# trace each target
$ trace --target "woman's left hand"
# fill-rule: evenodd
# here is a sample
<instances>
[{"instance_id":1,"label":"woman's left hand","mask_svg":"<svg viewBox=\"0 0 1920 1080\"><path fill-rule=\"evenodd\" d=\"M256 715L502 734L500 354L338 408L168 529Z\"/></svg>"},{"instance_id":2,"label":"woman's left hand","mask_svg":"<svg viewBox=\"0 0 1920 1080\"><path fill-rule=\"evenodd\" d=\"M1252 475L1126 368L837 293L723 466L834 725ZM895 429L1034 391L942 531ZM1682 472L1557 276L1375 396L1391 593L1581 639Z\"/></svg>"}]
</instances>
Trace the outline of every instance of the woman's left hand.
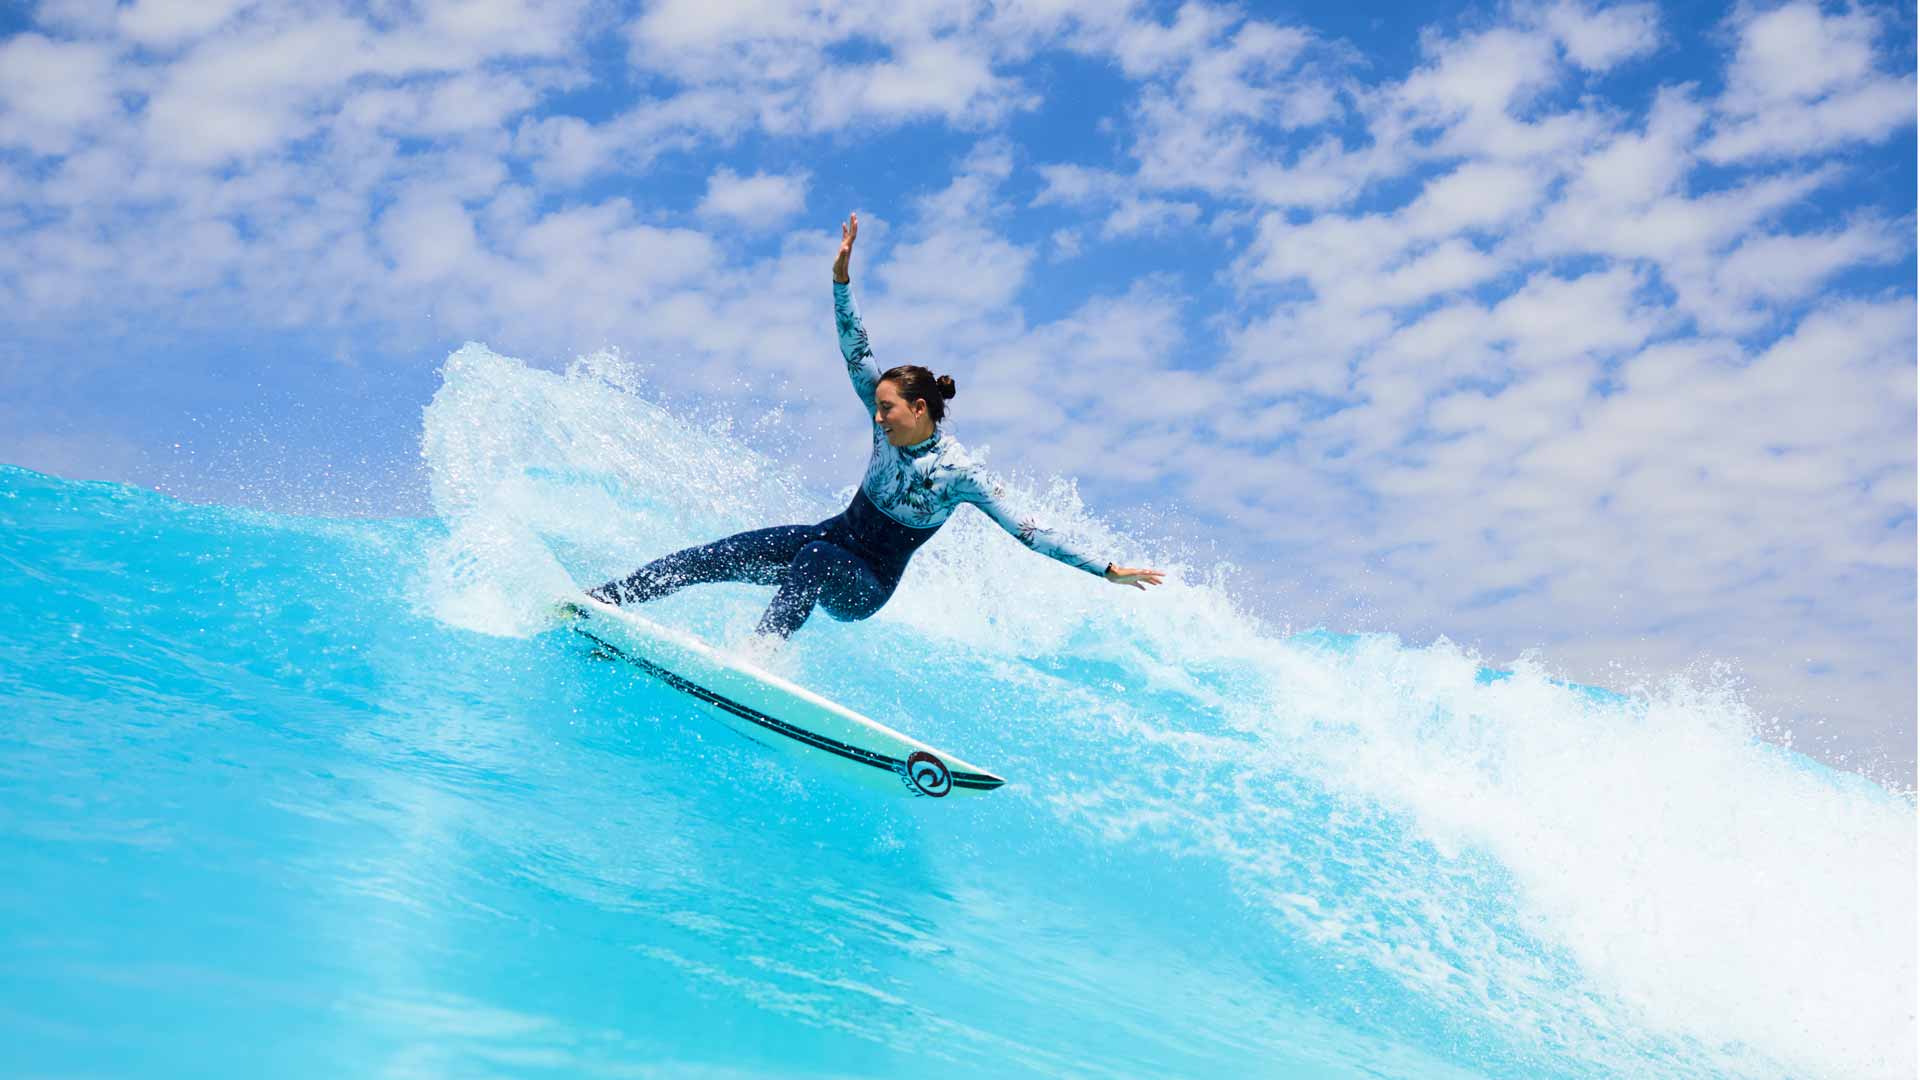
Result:
<instances>
[{"instance_id":1,"label":"woman's left hand","mask_svg":"<svg viewBox=\"0 0 1920 1080\"><path fill-rule=\"evenodd\" d=\"M1119 584L1129 584L1143 591L1147 585L1160 585L1164 575L1162 571L1138 568L1130 568L1109 564L1104 574L1106 580Z\"/></svg>"},{"instance_id":2,"label":"woman's left hand","mask_svg":"<svg viewBox=\"0 0 1920 1080\"><path fill-rule=\"evenodd\" d=\"M840 283L850 282L849 271L849 259L858 233L858 220L857 213L850 213L848 220L842 224L842 242L834 261L832 271L834 281Z\"/></svg>"}]
</instances>

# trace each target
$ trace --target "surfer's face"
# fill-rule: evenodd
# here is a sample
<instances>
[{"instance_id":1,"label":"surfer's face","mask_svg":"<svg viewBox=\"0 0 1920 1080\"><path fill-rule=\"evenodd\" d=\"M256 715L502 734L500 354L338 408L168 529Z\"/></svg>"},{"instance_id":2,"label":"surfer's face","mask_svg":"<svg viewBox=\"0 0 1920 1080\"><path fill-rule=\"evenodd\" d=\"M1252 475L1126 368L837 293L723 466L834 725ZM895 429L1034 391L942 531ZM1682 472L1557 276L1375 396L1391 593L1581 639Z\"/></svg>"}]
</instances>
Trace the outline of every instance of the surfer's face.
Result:
<instances>
[{"instance_id":1,"label":"surfer's face","mask_svg":"<svg viewBox=\"0 0 1920 1080\"><path fill-rule=\"evenodd\" d=\"M894 382L882 380L877 386L875 394L876 404L874 419L885 433L890 444L896 446L908 446L925 440L933 434L933 424L924 399L908 403L901 395Z\"/></svg>"}]
</instances>

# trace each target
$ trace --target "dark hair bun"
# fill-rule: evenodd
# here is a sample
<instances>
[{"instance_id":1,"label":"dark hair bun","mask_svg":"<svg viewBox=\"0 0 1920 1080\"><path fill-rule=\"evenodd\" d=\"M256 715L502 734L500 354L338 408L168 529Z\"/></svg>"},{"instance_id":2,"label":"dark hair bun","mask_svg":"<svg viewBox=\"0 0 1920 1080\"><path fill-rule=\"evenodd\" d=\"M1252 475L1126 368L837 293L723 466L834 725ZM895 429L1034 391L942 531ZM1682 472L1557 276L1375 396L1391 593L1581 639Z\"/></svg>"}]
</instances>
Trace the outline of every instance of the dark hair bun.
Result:
<instances>
[{"instance_id":1,"label":"dark hair bun","mask_svg":"<svg viewBox=\"0 0 1920 1080\"><path fill-rule=\"evenodd\" d=\"M936 385L940 394L943 399L952 399L956 394L957 390L954 381L950 376L942 375L937 378Z\"/></svg>"}]
</instances>

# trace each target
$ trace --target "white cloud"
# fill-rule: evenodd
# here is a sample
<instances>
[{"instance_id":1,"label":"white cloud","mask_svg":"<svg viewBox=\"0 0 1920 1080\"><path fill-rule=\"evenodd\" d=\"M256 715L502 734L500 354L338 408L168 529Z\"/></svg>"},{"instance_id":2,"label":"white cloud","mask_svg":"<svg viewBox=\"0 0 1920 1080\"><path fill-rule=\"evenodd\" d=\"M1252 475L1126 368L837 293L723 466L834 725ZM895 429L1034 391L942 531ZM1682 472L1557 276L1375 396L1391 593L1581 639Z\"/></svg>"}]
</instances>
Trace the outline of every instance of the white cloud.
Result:
<instances>
[{"instance_id":1,"label":"white cloud","mask_svg":"<svg viewBox=\"0 0 1920 1080\"><path fill-rule=\"evenodd\" d=\"M1752 114L1771 106L1815 99L1837 89L1860 84L1874 73L1874 40L1880 31L1875 18L1863 10L1828 15L1816 4L1803 0L1768 9L1744 8L1729 20L1738 38L1737 53L1728 72L1724 107L1731 111Z\"/></svg>"},{"instance_id":2,"label":"white cloud","mask_svg":"<svg viewBox=\"0 0 1920 1080\"><path fill-rule=\"evenodd\" d=\"M1601 206L1603 215L1621 207L1641 207L1662 196L1675 192L1693 166L1692 147L1706 114L1687 89L1663 88L1656 96L1646 121L1644 133L1617 132L1581 158L1572 168L1572 187L1557 210L1563 214L1590 206Z\"/></svg>"},{"instance_id":3,"label":"white cloud","mask_svg":"<svg viewBox=\"0 0 1920 1080\"><path fill-rule=\"evenodd\" d=\"M0 146L17 146L39 155L61 155L75 148L93 128L119 111L110 48L96 43L60 42L38 34L27 32L0 42Z\"/></svg>"},{"instance_id":4,"label":"white cloud","mask_svg":"<svg viewBox=\"0 0 1920 1080\"><path fill-rule=\"evenodd\" d=\"M1162 232L1181 226L1193 225L1199 218L1202 211L1197 204L1181 201L1157 199L1140 199L1128 197L1120 202L1103 224L1103 234L1110 237Z\"/></svg>"},{"instance_id":5,"label":"white cloud","mask_svg":"<svg viewBox=\"0 0 1920 1080\"><path fill-rule=\"evenodd\" d=\"M653 5L627 29L637 50L661 54L663 61L675 54L686 57L685 66L729 60L728 51L746 43L745 51L731 57L732 65L742 73L758 68L777 78L796 72L811 56L804 48L819 44L844 32L839 10L832 5L772 2L713 4L695 0L664 0Z\"/></svg>"},{"instance_id":6,"label":"white cloud","mask_svg":"<svg viewBox=\"0 0 1920 1080\"><path fill-rule=\"evenodd\" d=\"M756 119L752 103L724 89L697 89L662 99L645 99L613 119L596 125L569 115L547 115L520 125L515 134L515 149L547 183L573 187L613 169L641 173L660 155L690 150L710 141L729 141L752 126Z\"/></svg>"},{"instance_id":7,"label":"white cloud","mask_svg":"<svg viewBox=\"0 0 1920 1080\"><path fill-rule=\"evenodd\" d=\"M1689 195L1686 180L1712 146L1699 143L1708 111L1686 89L1670 88L1658 95L1641 132L1623 131L1600 143L1572 164L1565 195L1547 208L1536 228L1521 233L1527 245L1540 254L1583 253L1646 261L1659 268L1664 282L1677 293L1678 307L1708 330L1746 332L1766 323L1771 305L1804 297L1823 280L1850 266L1888 261L1897 231L1883 221L1857 221L1838 233L1776 234L1767 231L1780 217L1818 191L1840 182L1844 174L1833 168L1774 171L1732 181L1717 190Z\"/></svg>"},{"instance_id":8,"label":"white cloud","mask_svg":"<svg viewBox=\"0 0 1920 1080\"><path fill-rule=\"evenodd\" d=\"M1225 8L1202 3L1188 2L1181 5L1170 25L1151 20L1118 20L1092 28L1085 34L1089 47L1102 51L1110 51L1119 61L1127 74L1137 77L1154 73L1170 65L1176 65L1198 55L1235 22L1235 16Z\"/></svg>"},{"instance_id":9,"label":"white cloud","mask_svg":"<svg viewBox=\"0 0 1920 1080\"><path fill-rule=\"evenodd\" d=\"M382 134L431 138L476 133L502 134L508 122L532 108L551 83L519 74L465 73L442 79L419 80L397 87L380 87L357 92L343 101L331 125L336 133L357 128Z\"/></svg>"},{"instance_id":10,"label":"white cloud","mask_svg":"<svg viewBox=\"0 0 1920 1080\"><path fill-rule=\"evenodd\" d=\"M1825 152L1851 142L1876 140L1914 123L1915 82L1913 76L1884 73L1877 69L1875 40L1887 31L1871 8L1829 14L1805 0L1764 10L1743 7L1728 22L1739 43L1724 93L1715 106L1720 116L1714 136L1701 151L1710 161L1725 162Z\"/></svg>"},{"instance_id":11,"label":"white cloud","mask_svg":"<svg viewBox=\"0 0 1920 1080\"><path fill-rule=\"evenodd\" d=\"M704 234L686 229L660 228L636 222L633 206L622 198L546 213L527 223L505 248L516 257L518 274L511 290L495 290L518 311L568 312L592 325L610 326L609 316L598 312L645 300L663 287L700 278L721 265L715 242Z\"/></svg>"},{"instance_id":12,"label":"white cloud","mask_svg":"<svg viewBox=\"0 0 1920 1080\"><path fill-rule=\"evenodd\" d=\"M515 152L530 161L533 169L546 181L560 185L578 184L612 164L613 144L607 133L608 125L594 125L578 117L561 115L530 120L519 127L515 135Z\"/></svg>"},{"instance_id":13,"label":"white cloud","mask_svg":"<svg viewBox=\"0 0 1920 1080\"><path fill-rule=\"evenodd\" d=\"M1329 294L1347 312L1364 307L1404 307L1423 302L1433 297L1467 290L1497 276L1506 266L1505 261L1461 239L1449 239L1430 247L1390 268L1381 268L1371 279L1358 281Z\"/></svg>"},{"instance_id":14,"label":"white cloud","mask_svg":"<svg viewBox=\"0 0 1920 1080\"><path fill-rule=\"evenodd\" d=\"M1000 335L974 353L965 416L970 430L999 447L1001 434L1010 436L996 461L1003 466L1067 475L1081 474L1088 482L1111 482L1123 475L1135 483L1154 481L1179 471L1166 450L1192 445L1193 429L1227 401L1232 389L1211 373L1180 368L1181 301L1164 282L1140 282L1122 296L1092 298L1066 316L1015 335ZM1080 422L1098 416L1099 424Z\"/></svg>"},{"instance_id":15,"label":"white cloud","mask_svg":"<svg viewBox=\"0 0 1920 1080\"><path fill-rule=\"evenodd\" d=\"M1231 364L1221 372L1251 394L1274 397L1303 393L1341 399L1349 394L1352 368L1359 354L1387 336L1394 326L1392 317L1378 310L1356 316L1316 303L1285 304L1235 330L1229 335Z\"/></svg>"},{"instance_id":16,"label":"white cloud","mask_svg":"<svg viewBox=\"0 0 1920 1080\"><path fill-rule=\"evenodd\" d=\"M1659 10L1651 3L1625 4L1604 8L1587 8L1581 5L1563 2L1546 9L1543 16L1544 25L1553 32L1568 56L1576 64L1587 71L1605 71L1626 60L1644 55L1659 46Z\"/></svg>"},{"instance_id":17,"label":"white cloud","mask_svg":"<svg viewBox=\"0 0 1920 1080\"><path fill-rule=\"evenodd\" d=\"M762 128L782 133L836 130L861 121L892 123L932 116L966 128L988 126L1010 110L1030 107L1038 101L1015 80L994 70L1003 46L1018 51L1020 43L996 41L983 6L926 0L903 3L874 0L837 5L764 3L714 5L687 0L665 0L631 22L626 31L635 67L672 76L688 89L720 89L744 104ZM848 46L875 47L883 55L857 63L839 61L833 49ZM1045 24L1020 26L1022 37L1045 32Z\"/></svg>"},{"instance_id":18,"label":"white cloud","mask_svg":"<svg viewBox=\"0 0 1920 1080\"><path fill-rule=\"evenodd\" d=\"M1527 116L1541 95L1568 80L1576 66L1597 70L1644 53L1659 41L1651 10L1642 6L1594 10L1565 4L1527 15L1528 21L1455 36L1431 33L1422 36L1423 62L1399 82L1362 83L1360 56L1299 29L1249 19L1230 34L1231 22L1204 25L1196 18L1181 48L1142 68L1157 74L1141 92L1136 106L1132 152L1138 164L1135 182L1147 190L1198 190L1218 197L1250 199L1278 206L1324 210L1361 196L1369 186L1435 163L1504 162L1538 171L1577 154L1607 131L1607 117L1585 106ZM1366 139L1313 131L1352 119L1365 126ZM1301 129L1283 140L1272 137L1274 127Z\"/></svg>"},{"instance_id":19,"label":"white cloud","mask_svg":"<svg viewBox=\"0 0 1920 1080\"><path fill-rule=\"evenodd\" d=\"M418 26L388 39L396 54L390 64L411 69L431 66L434 57L447 61L448 71L474 66L484 59L505 57L553 59L577 56L585 50L577 35L591 8L587 0L420 0L416 9L420 17Z\"/></svg>"},{"instance_id":20,"label":"white cloud","mask_svg":"<svg viewBox=\"0 0 1920 1080\"><path fill-rule=\"evenodd\" d=\"M129 39L147 47L167 48L204 35L220 26L241 9L250 5L251 0L139 0L134 4L118 9L118 28Z\"/></svg>"},{"instance_id":21,"label":"white cloud","mask_svg":"<svg viewBox=\"0 0 1920 1080\"><path fill-rule=\"evenodd\" d=\"M1912 228L1883 220L1865 219L1836 230L1802 233L1754 233L1698 274L1675 274L1670 278L1682 304L1710 327L1744 332L1766 324L1786 303L1811 297L1820 286L1835 275L1853 267L1898 261L1908 249L1903 243Z\"/></svg>"},{"instance_id":22,"label":"white cloud","mask_svg":"<svg viewBox=\"0 0 1920 1080\"><path fill-rule=\"evenodd\" d=\"M1297 115L1287 107L1291 101L1278 77L1292 69L1310 39L1302 30L1249 20L1222 47L1195 53L1179 82L1185 107L1205 115L1231 115L1279 122L1293 127L1326 120L1326 114Z\"/></svg>"},{"instance_id":23,"label":"white cloud","mask_svg":"<svg viewBox=\"0 0 1920 1080\"><path fill-rule=\"evenodd\" d=\"M401 284L419 284L446 279L460 270L479 250L474 223L464 207L457 200L429 195L404 201L386 211L380 218L378 229L382 242L394 264L396 280Z\"/></svg>"},{"instance_id":24,"label":"white cloud","mask_svg":"<svg viewBox=\"0 0 1920 1080\"><path fill-rule=\"evenodd\" d=\"M894 244L884 265L876 272L891 297L931 306L952 307L971 314L1003 307L1015 298L1033 260L1033 251L1008 241L982 224L951 220L938 222Z\"/></svg>"},{"instance_id":25,"label":"white cloud","mask_svg":"<svg viewBox=\"0 0 1920 1080\"><path fill-rule=\"evenodd\" d=\"M1036 167L1046 185L1032 201L1032 206L1063 205L1076 205L1116 196L1127 188L1127 179L1109 171L1072 164L1047 164Z\"/></svg>"},{"instance_id":26,"label":"white cloud","mask_svg":"<svg viewBox=\"0 0 1920 1080\"><path fill-rule=\"evenodd\" d=\"M111 5L95 0L42 0L35 11L35 22L41 29L82 35L112 32L118 13L118 4Z\"/></svg>"},{"instance_id":27,"label":"white cloud","mask_svg":"<svg viewBox=\"0 0 1920 1080\"><path fill-rule=\"evenodd\" d=\"M696 210L702 216L727 219L750 228L766 228L784 221L804 209L809 176L804 171L783 176L761 172L744 177L723 166L709 177L706 192Z\"/></svg>"},{"instance_id":28,"label":"white cloud","mask_svg":"<svg viewBox=\"0 0 1920 1080\"><path fill-rule=\"evenodd\" d=\"M1072 164L1051 164L1037 167L1046 185L1029 204L1038 207L1058 205L1107 208L1100 234L1107 239L1162 232L1174 227L1192 225L1199 220L1203 210L1193 202L1141 196L1135 178Z\"/></svg>"},{"instance_id":29,"label":"white cloud","mask_svg":"<svg viewBox=\"0 0 1920 1080\"><path fill-rule=\"evenodd\" d=\"M1081 253L1082 243L1079 231L1063 228L1054 230L1050 238L1052 246L1052 257L1056 260L1065 260L1075 258Z\"/></svg>"},{"instance_id":30,"label":"white cloud","mask_svg":"<svg viewBox=\"0 0 1920 1080\"><path fill-rule=\"evenodd\" d=\"M991 126L1005 109L1033 107L1039 99L1021 92L1014 81L994 75L989 55L950 40L920 41L898 48L892 62L840 71L834 85L824 81L815 85L810 103L812 115L832 127L863 115L889 119L903 119L926 115L945 115L950 122L965 128Z\"/></svg>"},{"instance_id":31,"label":"white cloud","mask_svg":"<svg viewBox=\"0 0 1920 1080\"><path fill-rule=\"evenodd\" d=\"M999 190L1013 167L1006 146L995 139L974 146L959 166L959 172L946 187L916 200L917 219L911 228L889 237L885 260L876 267L875 276L885 288L890 301L919 311L918 328L911 334L932 347L945 349L934 340L941 335L954 335L953 342L979 335L980 329L965 326L968 319L1002 320L1017 296L1038 253L1036 245L1020 244L1003 236L991 226L1005 211Z\"/></svg>"},{"instance_id":32,"label":"white cloud","mask_svg":"<svg viewBox=\"0 0 1920 1080\"><path fill-rule=\"evenodd\" d=\"M546 87L522 75L463 73L431 84L412 119L411 133L422 135L449 135L464 132L502 129L508 120L531 109Z\"/></svg>"},{"instance_id":33,"label":"white cloud","mask_svg":"<svg viewBox=\"0 0 1920 1080\"><path fill-rule=\"evenodd\" d=\"M1470 238L1529 217L1545 193L1546 177L1531 170L1499 163L1468 164L1429 180L1412 202L1393 212L1346 216L1325 213L1302 225L1293 225L1279 212L1265 215L1241 265L1249 280L1279 283L1300 280L1310 285L1319 301L1351 316L1377 308L1398 308L1418 304L1435 296L1473 287L1503 272L1511 258L1474 244Z\"/></svg>"},{"instance_id":34,"label":"white cloud","mask_svg":"<svg viewBox=\"0 0 1920 1080\"><path fill-rule=\"evenodd\" d=\"M1562 241L1569 249L1628 257L1645 257L1667 265L1685 265L1720 253L1749 230L1773 218L1837 178L1833 172L1820 171L1753 180L1731 188L1691 198L1673 194L1635 207L1599 202L1583 205L1568 199L1557 204L1541 228L1541 239Z\"/></svg>"},{"instance_id":35,"label":"white cloud","mask_svg":"<svg viewBox=\"0 0 1920 1080\"><path fill-rule=\"evenodd\" d=\"M1514 28L1498 27L1472 35L1451 39L1428 35L1424 49L1429 61L1391 91L1396 105L1424 124L1452 124L1476 117L1491 118L1505 115L1510 108L1551 85L1556 76L1556 59L1551 37Z\"/></svg>"},{"instance_id":36,"label":"white cloud","mask_svg":"<svg viewBox=\"0 0 1920 1080\"><path fill-rule=\"evenodd\" d=\"M373 77L388 83L453 76L435 83L420 131L492 125L533 103L537 91L568 80L564 73L498 75L469 71L485 61L555 57L563 53L583 7L576 0L496 0L452 8L442 1L413 10L418 21L401 19L379 26L346 15L267 8L197 41L160 71L143 114L147 154L191 166L217 165L274 153L327 127L360 78Z\"/></svg>"},{"instance_id":37,"label":"white cloud","mask_svg":"<svg viewBox=\"0 0 1920 1080\"><path fill-rule=\"evenodd\" d=\"M1736 116L1718 125L1714 138L1702 148L1702 157L1718 163L1796 156L1832 150L1851 143L1876 141L1914 123L1916 83L1913 77L1877 79L1857 87L1834 93L1820 100L1760 114Z\"/></svg>"},{"instance_id":38,"label":"white cloud","mask_svg":"<svg viewBox=\"0 0 1920 1080\"><path fill-rule=\"evenodd\" d=\"M1321 67L1349 64L1349 58L1301 29L1253 19L1242 22L1188 4L1169 31L1145 26L1106 43L1126 68L1160 74L1143 89L1134 108L1132 151L1139 165L1134 181L1148 190L1198 190L1217 195L1254 196L1276 204L1322 206L1353 194L1364 175L1393 152L1385 149L1349 152L1328 138L1287 156L1274 155L1260 132L1263 128L1310 129L1345 117L1345 101L1334 76ZM1150 53L1135 53L1143 41L1160 41L1166 48Z\"/></svg>"},{"instance_id":39,"label":"white cloud","mask_svg":"<svg viewBox=\"0 0 1920 1080\"><path fill-rule=\"evenodd\" d=\"M1544 177L1534 169L1495 162L1468 163L1427 183L1412 204L1395 216L1414 238L1449 236L1463 232L1481 232L1510 226L1527 217L1545 194Z\"/></svg>"},{"instance_id":40,"label":"white cloud","mask_svg":"<svg viewBox=\"0 0 1920 1080\"><path fill-rule=\"evenodd\" d=\"M321 121L316 108L343 89L347 77L366 69L367 27L355 20L333 16L268 25L203 43L167 69L143 114L150 154L194 165L206 165L263 154L310 133ZM309 61L316 56L344 58L345 72L333 63L320 68Z\"/></svg>"},{"instance_id":41,"label":"white cloud","mask_svg":"<svg viewBox=\"0 0 1920 1080\"><path fill-rule=\"evenodd\" d=\"M1492 307L1489 320L1497 335L1509 345L1509 357L1515 369L1523 370L1611 354L1640 344L1660 328L1658 310L1642 302L1643 281L1630 269L1618 267L1569 279L1546 273L1535 274L1524 286Z\"/></svg>"}]
</instances>

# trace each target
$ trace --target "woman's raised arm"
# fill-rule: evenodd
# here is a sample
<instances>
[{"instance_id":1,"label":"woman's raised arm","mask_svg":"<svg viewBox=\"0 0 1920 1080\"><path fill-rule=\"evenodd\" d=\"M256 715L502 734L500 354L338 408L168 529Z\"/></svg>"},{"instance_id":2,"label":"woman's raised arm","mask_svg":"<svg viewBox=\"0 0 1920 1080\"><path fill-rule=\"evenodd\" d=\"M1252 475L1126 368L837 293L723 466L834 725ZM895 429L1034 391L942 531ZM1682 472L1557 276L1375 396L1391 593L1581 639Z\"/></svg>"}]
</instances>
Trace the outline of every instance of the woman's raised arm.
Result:
<instances>
[{"instance_id":1,"label":"woman's raised arm","mask_svg":"<svg viewBox=\"0 0 1920 1080\"><path fill-rule=\"evenodd\" d=\"M875 394L880 373L873 361L868 336L861 321L850 287L849 262L858 229L858 220L856 212L842 225L842 242L833 264L833 270L836 328L849 376L858 395L871 413L876 407Z\"/></svg>"}]
</instances>

